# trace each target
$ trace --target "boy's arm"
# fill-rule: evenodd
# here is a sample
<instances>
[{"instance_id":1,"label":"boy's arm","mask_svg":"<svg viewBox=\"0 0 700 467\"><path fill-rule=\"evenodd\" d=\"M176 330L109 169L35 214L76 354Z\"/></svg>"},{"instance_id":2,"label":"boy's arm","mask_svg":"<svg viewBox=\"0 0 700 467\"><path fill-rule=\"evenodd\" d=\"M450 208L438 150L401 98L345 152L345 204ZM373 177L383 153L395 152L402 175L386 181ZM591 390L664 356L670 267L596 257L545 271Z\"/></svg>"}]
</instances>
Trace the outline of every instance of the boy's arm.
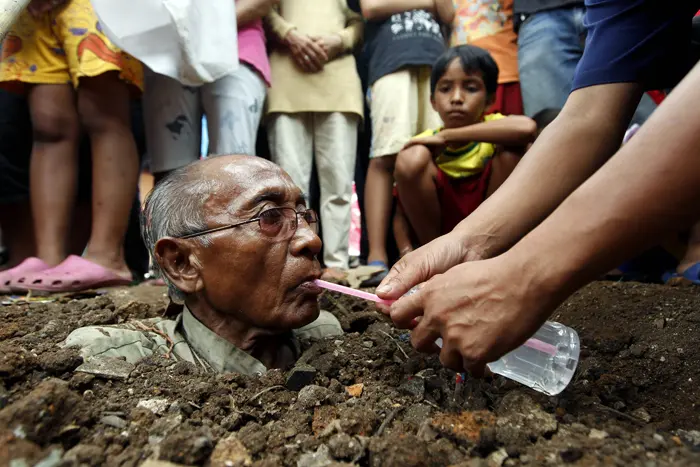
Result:
<instances>
[{"instance_id":1,"label":"boy's arm","mask_svg":"<svg viewBox=\"0 0 700 467\"><path fill-rule=\"evenodd\" d=\"M435 0L360 0L362 14L365 19L372 21L383 20L395 14L416 9L420 9L427 10L433 13L436 13L436 8Z\"/></svg>"},{"instance_id":2,"label":"boy's arm","mask_svg":"<svg viewBox=\"0 0 700 467\"><path fill-rule=\"evenodd\" d=\"M364 23L361 16L349 9L346 12L348 19L347 25L343 30L338 33L342 41L344 52L350 52L361 43L364 31Z\"/></svg>"},{"instance_id":3,"label":"boy's arm","mask_svg":"<svg viewBox=\"0 0 700 467\"><path fill-rule=\"evenodd\" d=\"M279 3L279 0L236 0L236 6L237 24L239 28L245 26L254 21L262 18L266 16L270 13L273 6Z\"/></svg>"},{"instance_id":4,"label":"boy's arm","mask_svg":"<svg viewBox=\"0 0 700 467\"><path fill-rule=\"evenodd\" d=\"M446 26L451 27L453 21L455 16L455 10L454 5L452 0L434 0L435 9L438 19L440 23Z\"/></svg>"},{"instance_id":5,"label":"boy's arm","mask_svg":"<svg viewBox=\"0 0 700 467\"><path fill-rule=\"evenodd\" d=\"M492 143L507 147L520 146L524 146L534 141L537 134L537 127L535 123L531 118L524 116L509 116L501 119L485 122L458 128L444 129L436 135L444 139L446 145L463 144L475 141Z\"/></svg>"},{"instance_id":6,"label":"boy's arm","mask_svg":"<svg viewBox=\"0 0 700 467\"><path fill-rule=\"evenodd\" d=\"M275 8L272 8L269 12L267 16L265 17L271 31L279 42L282 43L290 31L297 27L288 22L277 12Z\"/></svg>"}]
</instances>

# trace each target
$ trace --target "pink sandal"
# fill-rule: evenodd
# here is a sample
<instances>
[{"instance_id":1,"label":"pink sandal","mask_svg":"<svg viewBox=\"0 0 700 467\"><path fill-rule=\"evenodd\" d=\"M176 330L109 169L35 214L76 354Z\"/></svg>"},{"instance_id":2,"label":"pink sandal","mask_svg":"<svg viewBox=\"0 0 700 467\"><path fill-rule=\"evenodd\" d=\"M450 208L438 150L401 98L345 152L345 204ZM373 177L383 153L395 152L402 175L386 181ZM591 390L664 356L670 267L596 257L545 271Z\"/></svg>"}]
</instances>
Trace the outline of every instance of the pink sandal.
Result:
<instances>
[{"instance_id":1,"label":"pink sandal","mask_svg":"<svg viewBox=\"0 0 700 467\"><path fill-rule=\"evenodd\" d=\"M99 265L76 255L71 255L58 266L33 274L28 274L10 283L10 288L14 290L27 290L58 293L65 292L77 292L97 288L113 286L128 285L132 282L131 278L126 279Z\"/></svg>"},{"instance_id":2,"label":"pink sandal","mask_svg":"<svg viewBox=\"0 0 700 467\"><path fill-rule=\"evenodd\" d=\"M8 294L13 292L10 286L12 282L28 274L34 274L46 270L51 267L40 259L35 257L26 258L26 259L18 265L13 268L0 272L0 294Z\"/></svg>"}]
</instances>

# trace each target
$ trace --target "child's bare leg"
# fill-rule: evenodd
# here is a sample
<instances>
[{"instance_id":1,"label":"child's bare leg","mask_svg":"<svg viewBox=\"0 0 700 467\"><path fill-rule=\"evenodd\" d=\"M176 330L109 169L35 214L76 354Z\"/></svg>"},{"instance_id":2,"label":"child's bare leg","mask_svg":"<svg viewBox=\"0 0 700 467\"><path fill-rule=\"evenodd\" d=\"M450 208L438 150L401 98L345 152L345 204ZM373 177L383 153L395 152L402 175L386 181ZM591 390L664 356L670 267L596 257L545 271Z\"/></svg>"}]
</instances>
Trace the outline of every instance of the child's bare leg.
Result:
<instances>
[{"instance_id":1,"label":"child's bare leg","mask_svg":"<svg viewBox=\"0 0 700 467\"><path fill-rule=\"evenodd\" d=\"M413 243L411 237L411 228L400 204L398 204L394 214L392 227L393 227L394 238L398 248L400 256L402 257L413 250Z\"/></svg>"},{"instance_id":2,"label":"child's bare leg","mask_svg":"<svg viewBox=\"0 0 700 467\"><path fill-rule=\"evenodd\" d=\"M487 198L497 190L510 175L513 171L521 158L514 153L507 151L502 151L492 159L491 173L485 198Z\"/></svg>"},{"instance_id":3,"label":"child's bare leg","mask_svg":"<svg viewBox=\"0 0 700 467\"><path fill-rule=\"evenodd\" d=\"M36 85L29 91L29 103L34 137L30 169L30 186L32 213L34 221L37 256L49 265L58 265L67 255L67 240L70 229L71 214L76 192L78 171L77 160L77 151L79 132L78 116L75 110L74 95L72 87L66 84L54 84L50 85Z\"/></svg>"},{"instance_id":4,"label":"child's bare leg","mask_svg":"<svg viewBox=\"0 0 700 467\"><path fill-rule=\"evenodd\" d=\"M680 275L687 269L700 261L700 222L694 225L691 230L686 251L683 257L677 267L677 271Z\"/></svg>"},{"instance_id":5,"label":"child's bare leg","mask_svg":"<svg viewBox=\"0 0 700 467\"><path fill-rule=\"evenodd\" d=\"M393 177L392 173L394 168L395 156L386 156L370 159L366 180L365 193L365 211L367 218L367 224L369 247L368 262L377 261L388 263L388 256L385 243L389 224L389 218L391 214Z\"/></svg>"},{"instance_id":6,"label":"child's bare leg","mask_svg":"<svg viewBox=\"0 0 700 467\"><path fill-rule=\"evenodd\" d=\"M437 175L437 168L433 162L431 153L425 146L413 146L399 153L394 174L403 209L409 221L421 244L426 244L439 236L441 228L441 210L435 183L435 179Z\"/></svg>"},{"instance_id":7,"label":"child's bare leg","mask_svg":"<svg viewBox=\"0 0 700 467\"><path fill-rule=\"evenodd\" d=\"M96 77L83 79L78 90L78 108L82 124L91 139L93 171L92 230L86 253L86 258L125 277L130 277L130 272L125 262L122 247L128 223L130 209L136 194L139 168L137 149L131 129L130 118L129 95L127 85L120 80L115 72L109 72Z\"/></svg>"},{"instance_id":8,"label":"child's bare leg","mask_svg":"<svg viewBox=\"0 0 700 467\"><path fill-rule=\"evenodd\" d=\"M22 202L0 205L0 225L2 228L2 240L9 253L9 262L3 266L3 269L9 269L17 265L27 258L36 255L33 225L30 203L27 200Z\"/></svg>"}]
</instances>

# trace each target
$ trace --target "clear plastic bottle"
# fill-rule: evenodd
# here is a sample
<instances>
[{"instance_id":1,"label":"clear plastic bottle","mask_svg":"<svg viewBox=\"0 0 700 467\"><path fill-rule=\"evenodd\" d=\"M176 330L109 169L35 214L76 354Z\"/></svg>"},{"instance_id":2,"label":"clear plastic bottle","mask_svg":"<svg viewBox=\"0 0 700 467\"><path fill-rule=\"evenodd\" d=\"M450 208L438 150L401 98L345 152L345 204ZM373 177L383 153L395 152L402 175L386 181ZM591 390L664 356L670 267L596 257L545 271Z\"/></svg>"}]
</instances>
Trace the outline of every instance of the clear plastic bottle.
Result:
<instances>
[{"instance_id":1,"label":"clear plastic bottle","mask_svg":"<svg viewBox=\"0 0 700 467\"><path fill-rule=\"evenodd\" d=\"M559 394L566 388L572 379L578 364L580 351L580 340L575 330L556 322L547 321L525 344L507 354L497 361L489 364L488 367L492 372L516 381L533 389L551 396ZM442 347L441 337L435 343Z\"/></svg>"}]
</instances>

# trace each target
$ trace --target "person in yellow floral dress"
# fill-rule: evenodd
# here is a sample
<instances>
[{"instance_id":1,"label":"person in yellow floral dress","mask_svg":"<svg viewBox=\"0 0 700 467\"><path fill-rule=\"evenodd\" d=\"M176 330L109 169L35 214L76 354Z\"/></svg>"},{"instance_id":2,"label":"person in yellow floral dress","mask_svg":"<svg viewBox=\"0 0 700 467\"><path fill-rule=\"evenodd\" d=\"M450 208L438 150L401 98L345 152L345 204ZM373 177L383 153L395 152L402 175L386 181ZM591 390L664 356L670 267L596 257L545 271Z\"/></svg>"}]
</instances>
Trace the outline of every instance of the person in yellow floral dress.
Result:
<instances>
[{"instance_id":1,"label":"person in yellow floral dress","mask_svg":"<svg viewBox=\"0 0 700 467\"><path fill-rule=\"evenodd\" d=\"M29 258L15 268L2 274L3 284L13 289L58 292L129 283L132 277L125 263L122 247L131 205L135 195L139 168L137 151L130 125L130 95L142 90L142 64L119 49L102 33L100 23L89 0L33 0L3 41L0 65L0 87L27 94L33 128L33 144L30 173L30 189L37 258ZM83 130L91 142L93 179L91 235L83 256L66 256L77 184L79 136Z\"/></svg>"}]
</instances>

